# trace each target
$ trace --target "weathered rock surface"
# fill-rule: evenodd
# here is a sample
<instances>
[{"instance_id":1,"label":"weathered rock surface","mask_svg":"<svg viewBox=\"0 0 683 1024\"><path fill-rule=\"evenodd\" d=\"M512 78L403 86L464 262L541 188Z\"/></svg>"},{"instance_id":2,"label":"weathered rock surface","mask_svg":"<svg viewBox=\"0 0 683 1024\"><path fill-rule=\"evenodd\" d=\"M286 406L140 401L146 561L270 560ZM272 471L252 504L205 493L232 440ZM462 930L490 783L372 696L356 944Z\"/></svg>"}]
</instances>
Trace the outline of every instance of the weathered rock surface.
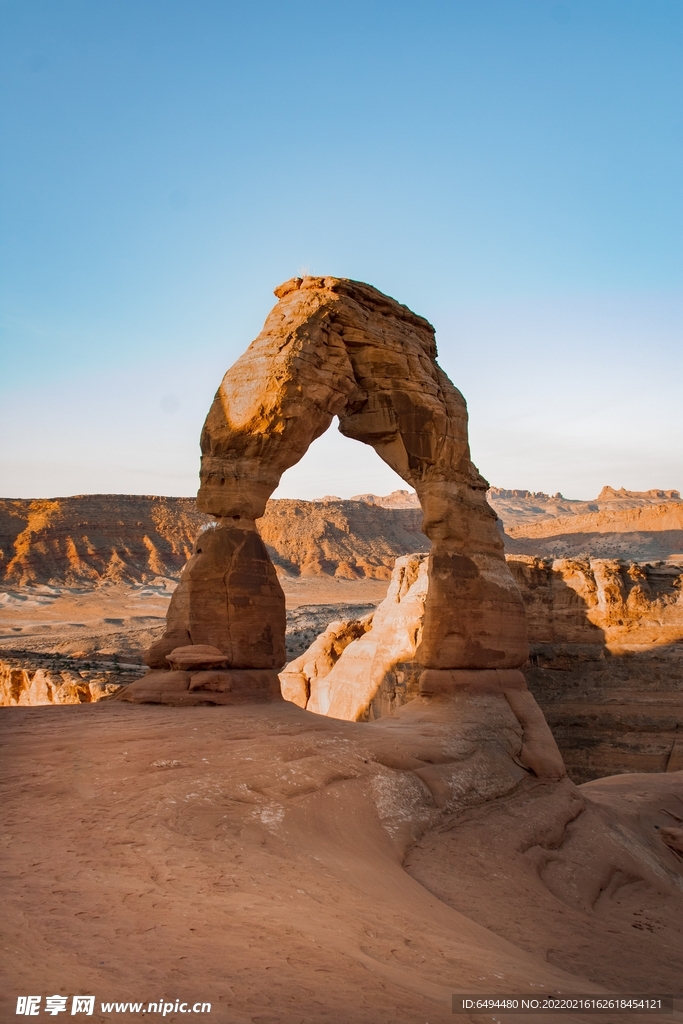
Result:
<instances>
[{"instance_id":1,"label":"weathered rock surface","mask_svg":"<svg viewBox=\"0 0 683 1024\"><path fill-rule=\"evenodd\" d=\"M328 575L339 579L372 578L389 581L395 558L421 548L427 549L430 543L421 531L422 515L418 505L385 507L377 502L370 503L360 499L307 502L287 498L268 501L265 514L258 522L258 529L278 572L308 577Z\"/></svg>"},{"instance_id":2,"label":"weathered rock surface","mask_svg":"<svg viewBox=\"0 0 683 1024\"><path fill-rule=\"evenodd\" d=\"M176 579L191 554L198 531L214 519L198 511L194 499L135 495L89 495L42 500L0 499L0 581L7 587L46 585L86 587L107 583L152 583L156 577ZM427 550L430 543L421 531L422 515L415 492L398 491L386 496L363 494L348 500L328 498L313 502L289 499L270 500L258 528L279 574L389 579L395 558L419 549ZM665 558L683 552L683 538L678 530L659 530L666 522L658 516L636 533L620 513L665 504L681 505L672 491L619 492L605 487L596 501L583 502L545 494L490 488L486 497L511 535L505 538L506 551L562 557L581 552L597 557ZM542 523L543 537L527 535L526 526ZM594 519L583 520L583 515L601 512L600 532L596 532ZM550 543L552 552L539 549Z\"/></svg>"},{"instance_id":3,"label":"weathered rock surface","mask_svg":"<svg viewBox=\"0 0 683 1024\"><path fill-rule=\"evenodd\" d=\"M378 721L358 724L307 713L287 701L224 708L133 706L114 701L76 708L17 708L0 715L4 761L1 798L6 872L12 881L3 893L2 1019L15 1020L16 991L95 993L101 999L210 1001L211 1019L276 1024L452 1024L453 992L600 994L679 991L683 908L683 859L660 833L681 827L683 775L623 776L577 788L568 780L539 780L521 766L522 727L504 697L462 692L418 699ZM594 1018L569 1014L564 1020L578 1024Z\"/></svg>"},{"instance_id":4,"label":"weathered rock surface","mask_svg":"<svg viewBox=\"0 0 683 1024\"><path fill-rule=\"evenodd\" d=\"M193 550L198 530L216 520L197 510L195 499L130 495L91 495L45 500L0 500L0 581L8 587L46 585L88 587L108 583L151 583L158 577L177 579ZM333 499L317 502L277 498L269 501L258 528L279 574L298 576L332 576L343 579L389 579L395 558L430 544L421 532L422 514L416 499L387 506L376 496L374 501Z\"/></svg>"},{"instance_id":5,"label":"weathered rock surface","mask_svg":"<svg viewBox=\"0 0 683 1024\"><path fill-rule=\"evenodd\" d=\"M683 559L683 502L676 500L663 502L650 502L633 507L615 508L616 502L611 501L599 511L559 517L515 526L506 525L506 552L513 554L524 554L555 558L589 555L600 558L630 558L642 560Z\"/></svg>"},{"instance_id":6,"label":"weathered rock surface","mask_svg":"<svg viewBox=\"0 0 683 1024\"><path fill-rule=\"evenodd\" d=\"M284 594L263 543L252 522L242 519L237 523L211 524L200 533L192 556L182 572L181 580L172 597L167 616L167 627L163 637L149 649L145 661L153 669L169 669L167 657L175 648L193 644L213 646L224 654L227 665L233 668L281 669L285 662L285 637L286 619Z\"/></svg>"},{"instance_id":7,"label":"weathered rock surface","mask_svg":"<svg viewBox=\"0 0 683 1024\"><path fill-rule=\"evenodd\" d=\"M201 444L203 453L198 508L219 517L259 519L283 472L301 459L311 442L328 428L336 414L343 434L371 446L416 491L423 511L423 530L431 542L428 592L419 659L432 667L513 667L524 661L527 653L524 618L519 595L506 568L495 515L485 501L487 485L469 459L466 402L437 364L434 331L428 322L366 284L338 279L310 277L289 281L275 290L280 301L267 319L262 333L224 377L205 424Z\"/></svg>"},{"instance_id":8,"label":"weathered rock surface","mask_svg":"<svg viewBox=\"0 0 683 1024\"><path fill-rule=\"evenodd\" d=\"M579 782L622 772L665 772L683 768L683 566L638 564L604 560L552 561L509 556L507 562L520 587L528 617L531 657L524 670L530 689L548 720L571 775ZM423 625L426 585L426 555L414 555L398 560L387 598L358 634L358 622L333 622L308 651L287 666L281 675L284 696L309 710L351 720L377 719L418 695L422 668L414 657Z\"/></svg>"},{"instance_id":9,"label":"weathered rock surface","mask_svg":"<svg viewBox=\"0 0 683 1024\"><path fill-rule=\"evenodd\" d=\"M415 554L397 560L387 596L374 614L362 620L332 623L304 655L289 665L281 675L283 696L308 711L350 721L369 721L388 715L417 698L443 698L454 692L503 699L510 706L522 729L523 741L519 762L540 777L563 777L565 769L554 739L521 673L513 670L460 670L426 669L417 658L424 622L429 580L428 576L429 558L427 554Z\"/></svg>"},{"instance_id":10,"label":"weathered rock surface","mask_svg":"<svg viewBox=\"0 0 683 1024\"><path fill-rule=\"evenodd\" d=\"M0 659L0 706L32 706L54 704L74 704L95 702L118 692L131 679L119 676L116 680L113 673L100 670L57 669L50 667L25 667L20 659Z\"/></svg>"},{"instance_id":11,"label":"weathered rock surface","mask_svg":"<svg viewBox=\"0 0 683 1024\"><path fill-rule=\"evenodd\" d=\"M599 512L616 513L630 509L681 501L680 493L675 490L655 489L639 492L605 486L596 499L586 501L566 498L560 492L553 495L520 489L507 489L491 487L487 493L487 499L505 525L506 529L558 518Z\"/></svg>"},{"instance_id":12,"label":"weathered rock surface","mask_svg":"<svg viewBox=\"0 0 683 1024\"><path fill-rule=\"evenodd\" d=\"M281 675L284 697L311 711L353 721L361 721L378 718L417 696L419 692L419 679L424 667L415 658L421 640L428 583L428 554L414 554L397 560L386 598L375 612L363 619L331 623L304 654L288 665Z\"/></svg>"},{"instance_id":13,"label":"weathered rock surface","mask_svg":"<svg viewBox=\"0 0 683 1024\"><path fill-rule=\"evenodd\" d=\"M531 663L524 668L529 687L543 709L573 778L579 782L624 772L673 772L683 768L683 564L643 564L613 560L546 560L528 557L508 557L508 563L519 585L527 611L531 644Z\"/></svg>"},{"instance_id":14,"label":"weathered rock surface","mask_svg":"<svg viewBox=\"0 0 683 1024\"><path fill-rule=\"evenodd\" d=\"M0 499L0 580L7 585L95 585L102 582L149 582L156 577L176 576L190 556L197 532L209 519L197 512L195 500L188 498L171 498L135 495L85 495L65 498L26 500Z\"/></svg>"}]
</instances>

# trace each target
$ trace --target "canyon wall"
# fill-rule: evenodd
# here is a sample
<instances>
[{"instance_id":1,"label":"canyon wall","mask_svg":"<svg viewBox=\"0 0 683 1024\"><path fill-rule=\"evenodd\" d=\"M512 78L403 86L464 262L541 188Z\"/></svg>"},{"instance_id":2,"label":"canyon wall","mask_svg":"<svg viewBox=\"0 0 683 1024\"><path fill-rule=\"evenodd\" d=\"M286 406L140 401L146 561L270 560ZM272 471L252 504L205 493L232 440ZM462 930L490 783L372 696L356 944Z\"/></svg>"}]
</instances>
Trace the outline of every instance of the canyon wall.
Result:
<instances>
[{"instance_id":1,"label":"canyon wall","mask_svg":"<svg viewBox=\"0 0 683 1024\"><path fill-rule=\"evenodd\" d=\"M176 578L189 558L198 530L214 520L198 510L193 498L134 495L85 495L50 499L0 499L0 583L8 586L49 584L87 587L106 582L150 583L157 577ZM419 549L427 551L430 543L421 531L422 513L415 492L397 491L385 497L366 493L347 500L332 496L315 501L276 499L269 501L258 528L278 572L294 575L389 579L396 558ZM624 492L605 487L596 501L582 502L538 493L490 488L486 498L505 528L505 553L557 558L582 555L652 560L683 556L683 504L672 491Z\"/></svg>"},{"instance_id":2,"label":"canyon wall","mask_svg":"<svg viewBox=\"0 0 683 1024\"><path fill-rule=\"evenodd\" d=\"M671 558L683 560L683 501L673 500L645 504L634 507L615 508L611 502L606 508L581 514L566 515L513 525L506 523L506 552L510 554L522 554L556 558L592 555L599 558L629 558L652 561Z\"/></svg>"},{"instance_id":3,"label":"canyon wall","mask_svg":"<svg viewBox=\"0 0 683 1024\"><path fill-rule=\"evenodd\" d=\"M571 778L578 782L625 772L665 772L683 769L683 565L649 565L613 560L553 560L508 556L507 563L519 587L528 616L530 660L523 668L529 687L550 724ZM386 599L372 617L336 622L281 674L284 696L309 710L343 719L367 721L382 717L419 695L420 666L414 662L423 626L426 587L425 554L399 558Z\"/></svg>"},{"instance_id":4,"label":"canyon wall","mask_svg":"<svg viewBox=\"0 0 683 1024\"><path fill-rule=\"evenodd\" d=\"M613 559L544 559L533 557L508 556L507 562L520 587L527 612L531 642L530 664L524 669L528 684L542 708L575 779L580 782L624 772L663 772L683 769L683 564L645 564Z\"/></svg>"},{"instance_id":5,"label":"canyon wall","mask_svg":"<svg viewBox=\"0 0 683 1024\"><path fill-rule=\"evenodd\" d=\"M10 586L48 584L85 587L106 583L149 583L157 577L176 578L190 557L198 531L215 520L197 510L195 499L136 495L87 495L63 498L27 500L0 499L0 582ZM389 579L395 558L430 543L421 533L422 512L419 507L387 507L362 500L331 499L314 502L290 499L270 500L258 527L277 570L291 575Z\"/></svg>"}]
</instances>

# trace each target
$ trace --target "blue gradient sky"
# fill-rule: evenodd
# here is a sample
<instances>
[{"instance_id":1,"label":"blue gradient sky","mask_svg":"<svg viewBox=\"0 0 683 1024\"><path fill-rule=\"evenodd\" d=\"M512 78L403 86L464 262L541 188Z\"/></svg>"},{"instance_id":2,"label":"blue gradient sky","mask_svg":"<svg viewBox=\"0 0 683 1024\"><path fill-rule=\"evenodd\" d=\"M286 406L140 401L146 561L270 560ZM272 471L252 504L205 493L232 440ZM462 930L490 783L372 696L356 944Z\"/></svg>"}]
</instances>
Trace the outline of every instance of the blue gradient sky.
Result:
<instances>
[{"instance_id":1,"label":"blue gradient sky","mask_svg":"<svg viewBox=\"0 0 683 1024\"><path fill-rule=\"evenodd\" d=\"M469 401L473 459L493 484L591 497L603 486L682 487L681 177L683 4L678 0L463 0L322 5L218 0L9 1L0 3L3 158L1 171L2 331L0 494L19 497L91 492L195 493L200 425L223 372L254 337L273 301L272 287L302 270L366 280L428 317L436 325L441 363ZM279 494L305 497L391 490L401 484L370 450L329 432L284 479Z\"/></svg>"}]
</instances>

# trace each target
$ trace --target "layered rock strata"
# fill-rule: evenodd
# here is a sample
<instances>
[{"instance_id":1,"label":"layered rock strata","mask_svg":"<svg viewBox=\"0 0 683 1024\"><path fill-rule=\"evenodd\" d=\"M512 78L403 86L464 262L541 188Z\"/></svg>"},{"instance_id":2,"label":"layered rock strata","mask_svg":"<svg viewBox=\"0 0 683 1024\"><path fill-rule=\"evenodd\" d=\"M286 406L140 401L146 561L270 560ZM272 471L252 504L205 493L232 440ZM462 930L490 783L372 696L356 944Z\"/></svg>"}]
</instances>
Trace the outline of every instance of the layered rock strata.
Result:
<instances>
[{"instance_id":1,"label":"layered rock strata","mask_svg":"<svg viewBox=\"0 0 683 1024\"><path fill-rule=\"evenodd\" d=\"M198 510L193 498L134 495L86 495L51 499L0 499L0 582L9 588L46 585L89 588L107 584L152 584L157 578L176 579L192 553L198 531L215 520ZM340 579L389 579L395 558L429 545L421 530L421 515L416 497L399 495L371 501L362 496L348 500L333 498L317 501L272 498L259 522L259 531L279 574L295 577L331 576Z\"/></svg>"},{"instance_id":2,"label":"layered rock strata","mask_svg":"<svg viewBox=\"0 0 683 1024\"><path fill-rule=\"evenodd\" d=\"M217 518L216 540L200 540L169 611L167 633L149 654L150 667L170 679L171 668L162 667L177 646L210 642L226 656L225 670L249 668L276 671L284 664L284 597L277 593L275 572L254 528L284 471L296 464L337 415L343 435L370 445L416 491L423 513L423 531L431 542L423 627L414 659L421 667L435 669L517 669L528 655L524 611L519 591L506 566L496 516L486 502L487 485L469 458L466 401L437 364L434 330L428 322L366 284L331 278L296 278L275 289L279 300L259 336L225 376L209 412L201 437L202 462L198 509ZM126 699L134 701L152 699L149 679L127 688ZM245 571L232 563L244 551ZM259 636L251 649L247 639L254 628Z\"/></svg>"},{"instance_id":3,"label":"layered rock strata","mask_svg":"<svg viewBox=\"0 0 683 1024\"><path fill-rule=\"evenodd\" d=\"M309 710L349 720L372 720L383 716L416 697L459 687L503 689L523 717L522 703L533 695L549 722L571 776L579 782L624 772L671 772L683 769L683 565L653 565L603 560L548 560L508 556L507 563L518 583L528 615L531 656L524 669L531 693L518 697L514 683L500 686L497 674L427 671L414 659L424 623L427 555L414 555L398 560L387 597L375 614L364 619L362 634L355 620L332 623L310 648L287 666L281 676L283 696ZM532 703L528 715L537 715Z\"/></svg>"},{"instance_id":4,"label":"layered rock strata","mask_svg":"<svg viewBox=\"0 0 683 1024\"><path fill-rule=\"evenodd\" d=\"M635 507L629 507L627 499L622 502L615 500L600 504L600 510L510 525L506 524L506 551L511 554L523 554L548 558L577 557L622 558L629 557L647 561L683 559L683 504L680 500L643 502ZM628 507L614 507L624 503Z\"/></svg>"},{"instance_id":5,"label":"layered rock strata","mask_svg":"<svg viewBox=\"0 0 683 1024\"><path fill-rule=\"evenodd\" d=\"M574 780L581 782L624 772L671 772L683 769L683 564L658 563L654 565L607 559L544 559L529 557L508 557L508 563L519 585L527 611L531 644L530 664L524 668L529 687L543 709Z\"/></svg>"},{"instance_id":6,"label":"layered rock strata","mask_svg":"<svg viewBox=\"0 0 683 1024\"><path fill-rule=\"evenodd\" d=\"M28 667L14 659L3 658L0 662L0 707L93 703L119 692L128 680L122 679L115 680L111 672L65 669L60 671L46 667Z\"/></svg>"}]
</instances>

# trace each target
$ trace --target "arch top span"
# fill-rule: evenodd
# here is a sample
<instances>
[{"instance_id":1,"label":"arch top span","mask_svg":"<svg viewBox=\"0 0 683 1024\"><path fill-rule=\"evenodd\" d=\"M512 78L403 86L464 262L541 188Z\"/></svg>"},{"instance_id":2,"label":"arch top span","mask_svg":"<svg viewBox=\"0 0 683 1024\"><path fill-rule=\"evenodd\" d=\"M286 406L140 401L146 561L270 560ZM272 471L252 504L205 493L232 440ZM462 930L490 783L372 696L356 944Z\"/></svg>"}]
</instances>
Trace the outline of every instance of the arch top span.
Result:
<instances>
[{"instance_id":1,"label":"arch top span","mask_svg":"<svg viewBox=\"0 0 683 1024\"><path fill-rule=\"evenodd\" d=\"M198 508L223 520L239 519L242 524L260 518L283 473L301 459L312 442L328 428L336 414L342 434L367 444L417 492L424 514L423 530L432 542L424 630L417 660L432 668L515 668L527 658L525 619L520 595L505 562L495 514L486 502L487 483L470 460L466 401L438 364L434 329L428 321L366 283L329 277L292 278L274 290L278 299L261 332L223 378L204 425Z\"/></svg>"},{"instance_id":2,"label":"arch top span","mask_svg":"<svg viewBox=\"0 0 683 1024\"><path fill-rule=\"evenodd\" d=\"M432 483L448 481L485 492L486 484L471 464L467 440L467 413L464 398L436 363L435 330L428 321L366 284L341 279L312 277L290 280L274 291L279 300L269 315L261 333L225 375L206 420L201 440L202 464L198 508L217 516L260 517L282 474L300 460L313 440L323 433L337 414L342 434L373 446L383 460L419 492Z\"/></svg>"}]
</instances>

